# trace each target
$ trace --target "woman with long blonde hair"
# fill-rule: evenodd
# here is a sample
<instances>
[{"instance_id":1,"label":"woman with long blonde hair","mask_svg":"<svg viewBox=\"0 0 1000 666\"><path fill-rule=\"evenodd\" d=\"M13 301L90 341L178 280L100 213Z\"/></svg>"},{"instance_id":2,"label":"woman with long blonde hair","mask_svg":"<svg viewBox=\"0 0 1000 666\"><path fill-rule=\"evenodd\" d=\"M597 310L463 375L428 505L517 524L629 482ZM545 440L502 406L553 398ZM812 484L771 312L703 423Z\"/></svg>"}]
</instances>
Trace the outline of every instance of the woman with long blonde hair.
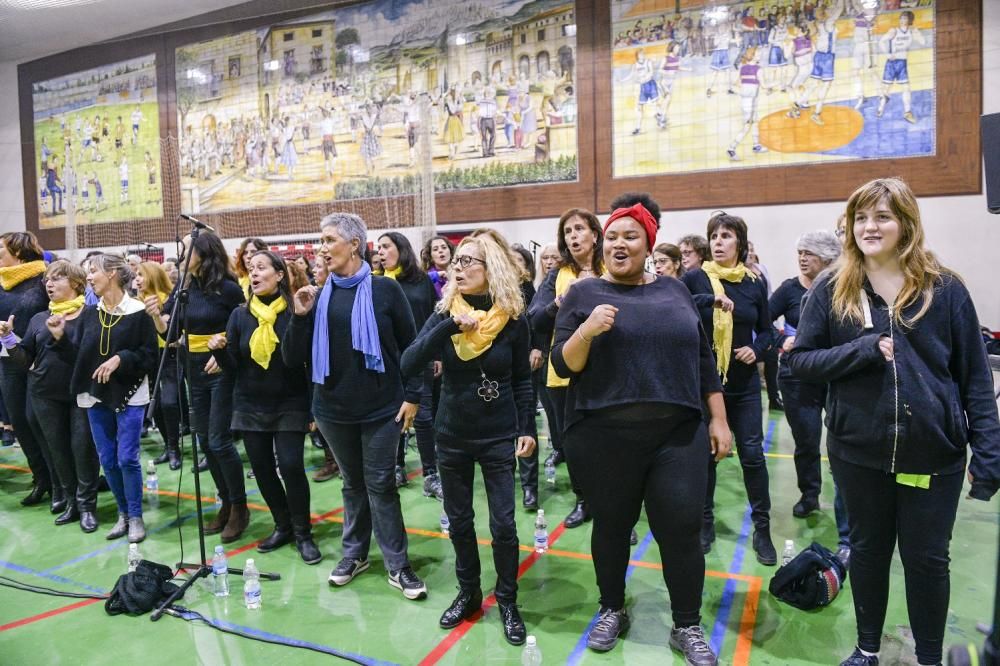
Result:
<instances>
[{"instance_id":1,"label":"woman with long blonde hair","mask_svg":"<svg viewBox=\"0 0 1000 666\"><path fill-rule=\"evenodd\" d=\"M494 232L471 235L458 244L442 299L412 345L403 354L401 364L404 377L418 378L430 361L440 357L443 368L441 397L435 425L439 474L444 492L444 508L450 523L450 536L456 552L456 569L460 592L439 620L441 628L452 628L479 611L483 600L477 539L474 525L472 482L477 461L483 473L488 500L494 563L498 576L495 590L506 640L515 646L524 643L527 633L517 608L518 540L515 521L514 480L515 457L530 456L536 445L533 392L529 362L530 337L521 290L522 270L515 264L508 244Z\"/></svg>"},{"instance_id":2,"label":"woman with long blonde hair","mask_svg":"<svg viewBox=\"0 0 1000 666\"><path fill-rule=\"evenodd\" d=\"M817 279L803 308L793 349L787 354L788 365L799 380L829 384L827 445L834 478L846 501L851 545L851 572L858 636L857 649L841 666L876 666L888 600L890 566L897 541L904 570L907 605L919 664L940 664L949 599L949 544L963 485L968 446L972 453L968 471L972 498L988 501L1000 486L1000 429L990 369L974 305L964 284L926 249L918 205L911 189L900 178L876 179L858 188L847 202L844 252L832 272Z\"/></svg>"}]
</instances>

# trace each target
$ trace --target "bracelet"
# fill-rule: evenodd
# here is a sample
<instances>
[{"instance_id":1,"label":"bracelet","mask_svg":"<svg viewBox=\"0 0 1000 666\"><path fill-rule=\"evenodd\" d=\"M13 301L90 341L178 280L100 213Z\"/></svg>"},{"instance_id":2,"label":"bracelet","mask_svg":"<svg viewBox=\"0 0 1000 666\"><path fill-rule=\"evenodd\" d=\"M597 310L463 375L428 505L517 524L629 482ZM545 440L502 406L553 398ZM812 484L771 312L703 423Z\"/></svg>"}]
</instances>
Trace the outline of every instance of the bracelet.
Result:
<instances>
[{"instance_id":1,"label":"bracelet","mask_svg":"<svg viewBox=\"0 0 1000 666\"><path fill-rule=\"evenodd\" d=\"M580 328L577 328L575 332L584 342L584 343L589 344L588 345L592 343L593 338L587 339L582 333Z\"/></svg>"}]
</instances>

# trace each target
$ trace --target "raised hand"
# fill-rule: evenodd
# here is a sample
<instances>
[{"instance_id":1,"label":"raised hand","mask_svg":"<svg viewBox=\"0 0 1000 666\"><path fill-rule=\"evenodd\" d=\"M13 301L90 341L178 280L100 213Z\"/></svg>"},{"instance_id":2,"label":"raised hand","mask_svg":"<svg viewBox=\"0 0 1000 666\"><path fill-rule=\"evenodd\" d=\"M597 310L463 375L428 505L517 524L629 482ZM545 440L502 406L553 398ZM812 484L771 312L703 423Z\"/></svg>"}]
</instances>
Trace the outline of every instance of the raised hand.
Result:
<instances>
[{"instance_id":1,"label":"raised hand","mask_svg":"<svg viewBox=\"0 0 1000 666\"><path fill-rule=\"evenodd\" d=\"M305 315L309 313L315 305L316 297L319 291L318 287L312 285L308 285L299 289L295 294L293 299L294 311L296 315Z\"/></svg>"},{"instance_id":2,"label":"raised hand","mask_svg":"<svg viewBox=\"0 0 1000 666\"><path fill-rule=\"evenodd\" d=\"M0 338L9 334L13 331L13 326L15 315L11 314L6 321L0 321Z\"/></svg>"},{"instance_id":3,"label":"raised hand","mask_svg":"<svg viewBox=\"0 0 1000 666\"><path fill-rule=\"evenodd\" d=\"M65 319L63 315L55 314L46 319L46 325L53 338L58 341L63 337L65 330Z\"/></svg>"},{"instance_id":4,"label":"raised hand","mask_svg":"<svg viewBox=\"0 0 1000 666\"><path fill-rule=\"evenodd\" d=\"M590 340L608 331L613 327L618 308L612 305L607 304L603 304L595 307L586 321L578 329L585 340Z\"/></svg>"}]
</instances>

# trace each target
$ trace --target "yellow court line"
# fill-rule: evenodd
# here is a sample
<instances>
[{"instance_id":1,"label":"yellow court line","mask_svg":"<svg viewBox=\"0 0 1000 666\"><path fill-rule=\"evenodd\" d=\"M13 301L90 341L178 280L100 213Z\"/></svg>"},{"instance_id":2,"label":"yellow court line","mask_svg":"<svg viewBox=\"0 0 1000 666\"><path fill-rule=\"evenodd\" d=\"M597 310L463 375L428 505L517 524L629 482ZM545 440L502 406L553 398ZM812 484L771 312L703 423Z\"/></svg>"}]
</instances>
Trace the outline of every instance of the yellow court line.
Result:
<instances>
[{"instance_id":1,"label":"yellow court line","mask_svg":"<svg viewBox=\"0 0 1000 666\"><path fill-rule=\"evenodd\" d=\"M794 458L793 454L775 453L769 453L765 453L766 458L767 457L783 459L790 459ZM821 461L828 462L829 458L825 456L821 456Z\"/></svg>"}]
</instances>

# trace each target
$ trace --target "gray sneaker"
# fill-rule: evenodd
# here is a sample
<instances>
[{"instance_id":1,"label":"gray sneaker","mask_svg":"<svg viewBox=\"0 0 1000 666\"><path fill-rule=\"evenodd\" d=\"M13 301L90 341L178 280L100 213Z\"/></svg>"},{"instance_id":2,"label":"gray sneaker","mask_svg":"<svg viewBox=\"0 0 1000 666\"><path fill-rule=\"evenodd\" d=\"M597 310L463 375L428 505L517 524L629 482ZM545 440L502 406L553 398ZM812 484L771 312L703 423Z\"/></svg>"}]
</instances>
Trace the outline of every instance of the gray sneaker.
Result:
<instances>
[{"instance_id":1,"label":"gray sneaker","mask_svg":"<svg viewBox=\"0 0 1000 666\"><path fill-rule=\"evenodd\" d=\"M620 636L628 631L630 620L625 609L614 610L602 607L597 621L589 633L587 639L587 645L590 649L601 652L605 652L614 648Z\"/></svg>"},{"instance_id":2,"label":"gray sneaker","mask_svg":"<svg viewBox=\"0 0 1000 666\"><path fill-rule=\"evenodd\" d=\"M355 577L369 568L369 562L366 560L358 560L351 558L343 558L337 565L331 573L328 580L330 584L340 586L345 585L351 581Z\"/></svg>"},{"instance_id":3,"label":"gray sneaker","mask_svg":"<svg viewBox=\"0 0 1000 666\"><path fill-rule=\"evenodd\" d=\"M423 491L424 496L429 497L433 497L439 501L443 501L443 491L441 482L438 474L430 474L424 478Z\"/></svg>"},{"instance_id":4,"label":"gray sneaker","mask_svg":"<svg viewBox=\"0 0 1000 666\"><path fill-rule=\"evenodd\" d=\"M146 531L143 519L140 515L139 517L128 517L128 537L127 539L129 543L138 543L142 541L146 538Z\"/></svg>"},{"instance_id":5,"label":"gray sneaker","mask_svg":"<svg viewBox=\"0 0 1000 666\"><path fill-rule=\"evenodd\" d=\"M718 660L705 638L702 628L697 625L681 628L673 628L670 634L669 643L672 648L681 652L685 659L685 663L691 666L714 666L718 665Z\"/></svg>"}]
</instances>

